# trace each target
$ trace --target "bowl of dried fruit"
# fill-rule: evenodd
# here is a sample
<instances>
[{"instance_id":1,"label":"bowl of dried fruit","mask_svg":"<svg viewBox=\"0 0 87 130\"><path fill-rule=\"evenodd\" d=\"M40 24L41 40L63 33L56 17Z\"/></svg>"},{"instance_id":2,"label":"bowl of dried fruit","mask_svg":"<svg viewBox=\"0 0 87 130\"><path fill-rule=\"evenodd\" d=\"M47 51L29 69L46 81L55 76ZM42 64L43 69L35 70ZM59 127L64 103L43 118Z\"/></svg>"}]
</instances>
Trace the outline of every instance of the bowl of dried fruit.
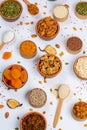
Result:
<instances>
[{"instance_id":1,"label":"bowl of dried fruit","mask_svg":"<svg viewBox=\"0 0 87 130\"><path fill-rule=\"evenodd\" d=\"M62 63L60 59L56 56L52 54L48 54L44 55L38 59L37 64L37 69L39 73L43 76L47 78L51 78L54 77L59 74L62 68Z\"/></svg>"},{"instance_id":2,"label":"bowl of dried fruit","mask_svg":"<svg viewBox=\"0 0 87 130\"><path fill-rule=\"evenodd\" d=\"M0 11L1 17L7 21L12 22L12 21L16 21L20 16L22 12L23 9L21 3L19 1L15 0L7 0L3 1L0 5Z\"/></svg>"},{"instance_id":3,"label":"bowl of dried fruit","mask_svg":"<svg viewBox=\"0 0 87 130\"><path fill-rule=\"evenodd\" d=\"M82 101L81 101L79 102L78 102L73 105L72 112L72 116L75 120L79 121L83 121L87 120L87 103Z\"/></svg>"},{"instance_id":4,"label":"bowl of dried fruit","mask_svg":"<svg viewBox=\"0 0 87 130\"><path fill-rule=\"evenodd\" d=\"M49 16L50 17L46 17L38 21L36 25L36 32L39 37L45 40L50 40L56 37L59 32L60 28L60 27L57 21Z\"/></svg>"},{"instance_id":5,"label":"bowl of dried fruit","mask_svg":"<svg viewBox=\"0 0 87 130\"><path fill-rule=\"evenodd\" d=\"M44 116L38 112L28 112L30 113L26 113L22 118L20 121L20 130L46 130L47 124L46 120Z\"/></svg>"},{"instance_id":6,"label":"bowl of dried fruit","mask_svg":"<svg viewBox=\"0 0 87 130\"><path fill-rule=\"evenodd\" d=\"M26 70L23 66L16 64L15 64L8 66L3 72L2 76L2 80L7 87L10 88L14 89L18 89L24 86L28 79L28 74Z\"/></svg>"}]
</instances>

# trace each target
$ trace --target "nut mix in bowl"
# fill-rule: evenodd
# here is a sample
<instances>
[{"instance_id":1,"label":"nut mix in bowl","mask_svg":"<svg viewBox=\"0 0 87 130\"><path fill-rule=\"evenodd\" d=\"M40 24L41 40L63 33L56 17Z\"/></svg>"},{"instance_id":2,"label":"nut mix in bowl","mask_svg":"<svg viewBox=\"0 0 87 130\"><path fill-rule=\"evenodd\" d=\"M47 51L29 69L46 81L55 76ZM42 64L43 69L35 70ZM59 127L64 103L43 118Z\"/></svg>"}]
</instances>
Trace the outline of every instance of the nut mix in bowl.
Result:
<instances>
[{"instance_id":1,"label":"nut mix in bowl","mask_svg":"<svg viewBox=\"0 0 87 130\"><path fill-rule=\"evenodd\" d=\"M12 21L16 21L20 16L22 12L23 9L21 3L19 1L15 0L6 0L2 2L0 6L0 11L1 17L7 21L12 22Z\"/></svg>"},{"instance_id":2,"label":"nut mix in bowl","mask_svg":"<svg viewBox=\"0 0 87 130\"><path fill-rule=\"evenodd\" d=\"M2 80L7 87L9 88L16 89L20 89L18 88L24 87L22 86L26 84L24 83L26 83L28 78L28 74L25 68L20 65L14 64L12 65L7 67L4 71L2 75Z\"/></svg>"},{"instance_id":3,"label":"nut mix in bowl","mask_svg":"<svg viewBox=\"0 0 87 130\"><path fill-rule=\"evenodd\" d=\"M38 21L36 25L36 32L40 38L47 40L49 40L55 38L59 32L60 28L60 27L57 21L49 16L50 17L46 17Z\"/></svg>"},{"instance_id":4,"label":"nut mix in bowl","mask_svg":"<svg viewBox=\"0 0 87 130\"><path fill-rule=\"evenodd\" d=\"M43 115L38 112L28 112L30 113L26 113L22 118L20 122L20 130L46 130L47 124L46 120Z\"/></svg>"},{"instance_id":5,"label":"nut mix in bowl","mask_svg":"<svg viewBox=\"0 0 87 130\"><path fill-rule=\"evenodd\" d=\"M45 55L44 55L38 59L37 64L37 69L42 76L49 78L54 77L58 74L59 74L60 70L61 72L62 67L62 63L60 59L56 56L51 54L47 54Z\"/></svg>"}]
</instances>

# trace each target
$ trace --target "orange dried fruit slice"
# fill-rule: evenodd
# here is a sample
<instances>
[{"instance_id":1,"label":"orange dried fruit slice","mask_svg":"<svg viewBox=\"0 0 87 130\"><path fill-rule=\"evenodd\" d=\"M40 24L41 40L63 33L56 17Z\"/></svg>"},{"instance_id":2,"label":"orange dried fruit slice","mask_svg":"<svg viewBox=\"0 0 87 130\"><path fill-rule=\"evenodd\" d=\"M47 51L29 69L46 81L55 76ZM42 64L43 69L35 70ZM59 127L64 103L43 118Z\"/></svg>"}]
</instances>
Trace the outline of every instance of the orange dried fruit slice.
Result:
<instances>
[{"instance_id":1,"label":"orange dried fruit slice","mask_svg":"<svg viewBox=\"0 0 87 130\"><path fill-rule=\"evenodd\" d=\"M9 69L7 69L4 71L4 75L7 80L11 80L12 79L11 72Z\"/></svg>"},{"instance_id":2,"label":"orange dried fruit slice","mask_svg":"<svg viewBox=\"0 0 87 130\"><path fill-rule=\"evenodd\" d=\"M11 81L11 85L15 88L17 89L18 88L22 87L22 83L20 79L12 79Z\"/></svg>"},{"instance_id":3,"label":"orange dried fruit slice","mask_svg":"<svg viewBox=\"0 0 87 130\"><path fill-rule=\"evenodd\" d=\"M14 69L18 69L20 72L21 70L22 69L20 65L13 65L12 67L12 71Z\"/></svg>"},{"instance_id":4,"label":"orange dried fruit slice","mask_svg":"<svg viewBox=\"0 0 87 130\"><path fill-rule=\"evenodd\" d=\"M11 72L11 74L14 79L18 79L21 75L21 72L17 69L13 69Z\"/></svg>"},{"instance_id":5,"label":"orange dried fruit slice","mask_svg":"<svg viewBox=\"0 0 87 130\"><path fill-rule=\"evenodd\" d=\"M24 70L20 72L22 73L21 74L20 78L22 82L26 82L27 78L28 78L27 74L25 70Z\"/></svg>"}]
</instances>

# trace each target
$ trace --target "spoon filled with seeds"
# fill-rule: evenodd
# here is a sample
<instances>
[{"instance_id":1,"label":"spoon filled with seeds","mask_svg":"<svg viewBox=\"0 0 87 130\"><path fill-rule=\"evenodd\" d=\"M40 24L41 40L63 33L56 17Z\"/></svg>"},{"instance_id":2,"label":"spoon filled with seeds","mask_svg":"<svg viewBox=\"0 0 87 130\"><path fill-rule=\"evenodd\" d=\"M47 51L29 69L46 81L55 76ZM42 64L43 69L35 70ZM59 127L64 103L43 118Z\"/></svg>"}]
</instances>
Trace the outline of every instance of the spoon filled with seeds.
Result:
<instances>
[{"instance_id":1,"label":"spoon filled with seeds","mask_svg":"<svg viewBox=\"0 0 87 130\"><path fill-rule=\"evenodd\" d=\"M31 4L29 1L25 0L23 0L26 4L28 8L28 12L29 11L31 15L37 15L39 13L39 9L35 4Z\"/></svg>"}]
</instances>

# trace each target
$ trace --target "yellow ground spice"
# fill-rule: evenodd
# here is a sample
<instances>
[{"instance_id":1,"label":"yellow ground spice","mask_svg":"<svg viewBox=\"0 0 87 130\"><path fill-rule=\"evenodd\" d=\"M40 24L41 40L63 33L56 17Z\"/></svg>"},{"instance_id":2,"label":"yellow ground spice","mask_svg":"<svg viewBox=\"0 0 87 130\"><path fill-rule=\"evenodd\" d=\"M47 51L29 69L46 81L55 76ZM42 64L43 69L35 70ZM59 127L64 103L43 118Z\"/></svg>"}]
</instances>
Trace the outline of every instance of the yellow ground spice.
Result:
<instances>
[{"instance_id":1,"label":"yellow ground spice","mask_svg":"<svg viewBox=\"0 0 87 130\"><path fill-rule=\"evenodd\" d=\"M22 42L20 46L20 52L23 57L28 58L29 58L35 55L37 50L37 48L34 42L30 41L31 40L27 40L23 42Z\"/></svg>"}]
</instances>

